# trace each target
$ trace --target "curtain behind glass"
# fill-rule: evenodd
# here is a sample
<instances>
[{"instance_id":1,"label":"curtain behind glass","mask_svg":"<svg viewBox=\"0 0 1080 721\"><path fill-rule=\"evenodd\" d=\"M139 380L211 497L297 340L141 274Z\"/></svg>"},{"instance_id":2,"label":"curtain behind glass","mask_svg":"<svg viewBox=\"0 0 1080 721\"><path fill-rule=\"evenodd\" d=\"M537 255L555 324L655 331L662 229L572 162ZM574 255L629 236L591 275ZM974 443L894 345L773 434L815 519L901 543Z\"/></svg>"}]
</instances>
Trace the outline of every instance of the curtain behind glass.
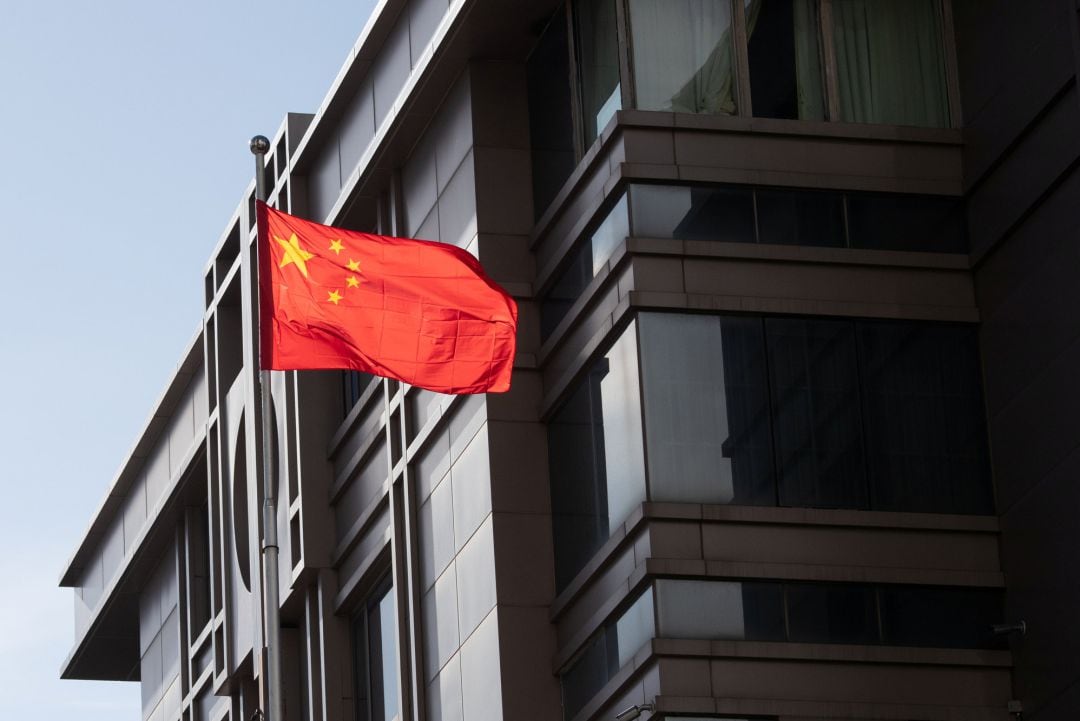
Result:
<instances>
[{"instance_id":1,"label":"curtain behind glass","mask_svg":"<svg viewBox=\"0 0 1080 721\"><path fill-rule=\"evenodd\" d=\"M939 0L833 0L832 9L841 120L853 122L945 127L949 122Z\"/></svg>"},{"instance_id":2,"label":"curtain behind glass","mask_svg":"<svg viewBox=\"0 0 1080 721\"><path fill-rule=\"evenodd\" d=\"M734 96L730 0L629 0L637 107L648 110L662 110L685 113L734 114L736 106Z\"/></svg>"},{"instance_id":3,"label":"curtain behind glass","mask_svg":"<svg viewBox=\"0 0 1080 721\"><path fill-rule=\"evenodd\" d=\"M594 141L615 112L621 108L617 24L614 0L583 0L574 3L574 15L577 46L577 61L579 66L584 139L586 147Z\"/></svg>"}]
</instances>

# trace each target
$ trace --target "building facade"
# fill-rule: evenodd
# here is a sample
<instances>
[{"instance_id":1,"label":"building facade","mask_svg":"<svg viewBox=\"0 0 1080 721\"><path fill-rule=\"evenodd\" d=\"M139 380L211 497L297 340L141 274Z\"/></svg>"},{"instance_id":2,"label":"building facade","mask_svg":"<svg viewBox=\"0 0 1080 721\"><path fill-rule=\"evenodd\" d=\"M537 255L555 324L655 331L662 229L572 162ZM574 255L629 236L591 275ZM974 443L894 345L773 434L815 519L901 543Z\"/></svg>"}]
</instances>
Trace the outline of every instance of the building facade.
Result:
<instances>
[{"instance_id":1,"label":"building facade","mask_svg":"<svg viewBox=\"0 0 1080 721\"><path fill-rule=\"evenodd\" d=\"M272 377L285 712L288 721L611 720L626 709L644 719L979 721L1074 718L1080 710L1080 579L1075 512L1080 506L1080 428L1070 417L1080 403L1077 283L1080 119L1076 1L872 0L382 0L316 114L289 114L273 139L266 177L272 206L336 226L439 241L466 247L520 303L514 383L509 394L450 397L351 372L283 372ZM259 708L263 674L258 419L250 279L255 233L253 183L228 223L205 271L205 313L186 353L61 577L75 592L75 641L63 677L139 681L144 720L248 721Z\"/></svg>"}]
</instances>

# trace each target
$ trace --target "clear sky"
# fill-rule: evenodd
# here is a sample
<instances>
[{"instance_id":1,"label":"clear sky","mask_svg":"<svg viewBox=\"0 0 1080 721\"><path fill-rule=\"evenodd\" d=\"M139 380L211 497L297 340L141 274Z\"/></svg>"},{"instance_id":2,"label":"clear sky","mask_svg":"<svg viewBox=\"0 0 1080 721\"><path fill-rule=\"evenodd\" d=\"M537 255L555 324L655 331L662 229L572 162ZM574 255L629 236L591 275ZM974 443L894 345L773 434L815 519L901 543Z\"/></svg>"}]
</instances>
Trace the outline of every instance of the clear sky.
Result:
<instances>
[{"instance_id":1,"label":"clear sky","mask_svg":"<svg viewBox=\"0 0 1080 721\"><path fill-rule=\"evenodd\" d=\"M315 112L374 7L374 0L183 0L0 0L0 364L0 718L49 721L141 719L138 684L60 681L57 674L73 642L73 591L56 587L59 575L200 321L203 269L253 173L247 139L258 133L273 136L287 111Z\"/></svg>"}]
</instances>

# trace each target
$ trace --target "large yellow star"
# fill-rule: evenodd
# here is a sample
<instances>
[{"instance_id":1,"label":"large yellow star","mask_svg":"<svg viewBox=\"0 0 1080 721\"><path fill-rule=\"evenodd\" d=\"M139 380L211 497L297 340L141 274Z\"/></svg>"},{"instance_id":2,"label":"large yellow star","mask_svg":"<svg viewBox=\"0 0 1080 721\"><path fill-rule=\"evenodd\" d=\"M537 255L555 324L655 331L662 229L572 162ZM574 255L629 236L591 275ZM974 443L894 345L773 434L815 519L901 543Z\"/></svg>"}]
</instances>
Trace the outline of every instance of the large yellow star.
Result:
<instances>
[{"instance_id":1,"label":"large yellow star","mask_svg":"<svg viewBox=\"0 0 1080 721\"><path fill-rule=\"evenodd\" d=\"M328 301L337 305L342 298L341 294L337 290L333 290L328 292Z\"/></svg>"},{"instance_id":2,"label":"large yellow star","mask_svg":"<svg viewBox=\"0 0 1080 721\"><path fill-rule=\"evenodd\" d=\"M330 244L329 249L339 255L344 248L341 239L333 239Z\"/></svg>"},{"instance_id":3,"label":"large yellow star","mask_svg":"<svg viewBox=\"0 0 1080 721\"><path fill-rule=\"evenodd\" d=\"M294 232L287 242L278 236L274 236L274 240L284 249L284 254L278 268L284 268L290 264L295 264L306 279L309 276L306 268L306 261L314 257L312 254L302 249L299 244L299 240Z\"/></svg>"},{"instance_id":4,"label":"large yellow star","mask_svg":"<svg viewBox=\"0 0 1080 721\"><path fill-rule=\"evenodd\" d=\"M354 288L359 286L359 281L356 276L349 276L346 280L347 287Z\"/></svg>"},{"instance_id":5,"label":"large yellow star","mask_svg":"<svg viewBox=\"0 0 1080 721\"><path fill-rule=\"evenodd\" d=\"M355 261L350 258L346 266L349 270L355 272L359 272L360 268L359 261Z\"/></svg>"}]
</instances>

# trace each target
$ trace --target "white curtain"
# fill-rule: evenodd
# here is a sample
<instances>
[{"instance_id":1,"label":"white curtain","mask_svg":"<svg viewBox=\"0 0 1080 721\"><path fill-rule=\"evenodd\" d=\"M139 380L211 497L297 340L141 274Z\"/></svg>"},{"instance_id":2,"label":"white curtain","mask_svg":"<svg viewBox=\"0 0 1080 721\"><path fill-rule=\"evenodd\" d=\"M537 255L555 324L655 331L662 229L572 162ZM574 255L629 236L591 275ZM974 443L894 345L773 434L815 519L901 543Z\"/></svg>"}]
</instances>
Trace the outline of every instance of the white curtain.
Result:
<instances>
[{"instance_id":1,"label":"white curtain","mask_svg":"<svg viewBox=\"0 0 1080 721\"><path fill-rule=\"evenodd\" d=\"M942 127L949 125L940 6L938 0L834 0L832 6L841 120L856 122Z\"/></svg>"},{"instance_id":2,"label":"white curtain","mask_svg":"<svg viewBox=\"0 0 1080 721\"><path fill-rule=\"evenodd\" d=\"M731 0L630 0L630 10L633 39L633 56L638 108L691 113L731 114L735 112L731 30Z\"/></svg>"}]
</instances>

